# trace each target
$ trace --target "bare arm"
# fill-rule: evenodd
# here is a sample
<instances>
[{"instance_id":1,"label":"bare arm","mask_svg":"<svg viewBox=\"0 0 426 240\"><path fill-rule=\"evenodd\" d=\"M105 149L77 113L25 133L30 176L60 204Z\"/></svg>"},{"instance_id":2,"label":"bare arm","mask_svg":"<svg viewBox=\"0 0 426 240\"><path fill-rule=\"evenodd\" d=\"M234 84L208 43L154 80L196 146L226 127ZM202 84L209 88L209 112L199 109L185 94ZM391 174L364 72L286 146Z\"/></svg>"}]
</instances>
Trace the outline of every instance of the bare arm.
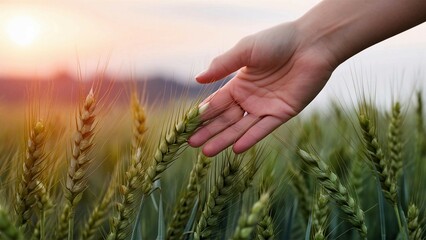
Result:
<instances>
[{"instance_id":1,"label":"bare arm","mask_svg":"<svg viewBox=\"0 0 426 240\"><path fill-rule=\"evenodd\" d=\"M318 44L328 49L335 59L333 64L339 64L359 52L381 41L386 39L426 21L426 1L420 0L348 0L344 1L334 0L325 0L320 3L295 22L300 31L303 36L302 44Z\"/></svg>"}]
</instances>

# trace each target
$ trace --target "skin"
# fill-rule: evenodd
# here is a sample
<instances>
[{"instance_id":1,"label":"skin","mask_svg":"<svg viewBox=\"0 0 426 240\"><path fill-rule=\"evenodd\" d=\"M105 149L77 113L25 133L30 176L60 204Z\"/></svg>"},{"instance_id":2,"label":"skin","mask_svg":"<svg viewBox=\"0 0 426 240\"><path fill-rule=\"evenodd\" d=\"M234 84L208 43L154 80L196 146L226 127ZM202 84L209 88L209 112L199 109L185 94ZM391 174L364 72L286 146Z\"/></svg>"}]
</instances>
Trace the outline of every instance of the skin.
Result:
<instances>
[{"instance_id":1,"label":"skin","mask_svg":"<svg viewBox=\"0 0 426 240\"><path fill-rule=\"evenodd\" d=\"M204 84L217 81L237 71L236 75L220 89L205 100L202 104L208 104L207 110L202 114L203 126L189 140L189 144L194 147L203 146L203 153L207 156L213 156L232 145L235 153L243 152L262 139L278 127L302 111L322 89L335 69L344 61L366 48L426 21L426 1L420 0L345 0L324 0L296 21L281 24L241 39L234 47L213 60L207 70L196 77L197 82Z\"/></svg>"}]
</instances>

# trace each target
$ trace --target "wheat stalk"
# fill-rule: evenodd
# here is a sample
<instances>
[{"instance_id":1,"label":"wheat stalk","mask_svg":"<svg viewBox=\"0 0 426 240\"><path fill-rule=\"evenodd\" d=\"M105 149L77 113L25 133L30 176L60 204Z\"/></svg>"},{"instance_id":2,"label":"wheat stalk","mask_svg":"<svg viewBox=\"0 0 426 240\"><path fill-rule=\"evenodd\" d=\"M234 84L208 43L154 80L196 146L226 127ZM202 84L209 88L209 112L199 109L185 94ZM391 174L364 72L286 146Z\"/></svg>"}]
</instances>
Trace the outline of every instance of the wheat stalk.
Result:
<instances>
[{"instance_id":1,"label":"wheat stalk","mask_svg":"<svg viewBox=\"0 0 426 240\"><path fill-rule=\"evenodd\" d=\"M392 114L391 121L389 126L388 135L388 147L389 151L390 165L392 172L396 179L401 175L402 171L403 164L402 155L402 145L403 139L402 141L401 125L402 123L400 109L400 105L397 101L392 108Z\"/></svg>"},{"instance_id":2,"label":"wheat stalk","mask_svg":"<svg viewBox=\"0 0 426 240\"><path fill-rule=\"evenodd\" d=\"M325 239L325 234L327 230L327 220L330 210L328 207L329 198L326 194L322 188L321 188L318 193L313 206L312 217L312 230L313 228L315 232L314 235L314 239Z\"/></svg>"},{"instance_id":3,"label":"wheat stalk","mask_svg":"<svg viewBox=\"0 0 426 240\"><path fill-rule=\"evenodd\" d=\"M221 171L207 197L207 201L205 204L194 233L194 239L207 239L214 235L214 229L218 226L220 217L227 204L234 198L237 197L236 190L236 181L240 167L240 158L235 156L232 158L227 158L223 166Z\"/></svg>"},{"instance_id":4,"label":"wheat stalk","mask_svg":"<svg viewBox=\"0 0 426 240\"><path fill-rule=\"evenodd\" d=\"M364 191L365 185L364 183L365 179L364 164L362 160L360 158L361 154L357 154L357 156L353 161L351 165L349 180L357 196L361 196L359 195Z\"/></svg>"},{"instance_id":5,"label":"wheat stalk","mask_svg":"<svg viewBox=\"0 0 426 240\"><path fill-rule=\"evenodd\" d=\"M63 239L65 231L64 226L67 224L61 221L66 221L68 226L68 240L73 240L74 221L75 209L78 203L81 199L83 193L87 186L87 171L93 159L88 156L93 146L93 136L94 136L96 100L92 88L89 93L88 93L76 119L76 131L73 138L72 147L72 155L69 163L64 193L66 201L63 212L61 216L57 236L58 239Z\"/></svg>"},{"instance_id":6,"label":"wheat stalk","mask_svg":"<svg viewBox=\"0 0 426 240\"><path fill-rule=\"evenodd\" d=\"M275 236L273 220L271 216L271 200L273 196L274 192L273 186L275 185L274 178L275 171L274 170L276 167L276 157L273 161L269 161L264 170L260 181L259 190L259 197L265 193L269 193L270 195L266 203L265 210L263 216L261 216L256 228L255 239L258 240L271 240L275 239Z\"/></svg>"},{"instance_id":7,"label":"wheat stalk","mask_svg":"<svg viewBox=\"0 0 426 240\"><path fill-rule=\"evenodd\" d=\"M44 168L43 163L44 165L45 155L44 149L46 134L45 127L42 121L38 121L31 130L28 141L25 160L22 167L22 174L16 190L16 203L15 208L18 218L18 225L24 226L31 217L31 208L36 202L35 196L38 190L37 186Z\"/></svg>"},{"instance_id":8,"label":"wheat stalk","mask_svg":"<svg viewBox=\"0 0 426 240\"><path fill-rule=\"evenodd\" d=\"M175 156L181 146L182 146L201 124L200 114L208 107L205 104L204 107L193 107L186 113L184 119L177 122L172 130L167 135L163 137L159 145L154 154L154 160L151 166L145 171L143 171L142 164L138 164L134 167L131 163L130 169L126 173L126 183L119 188L122 196L122 201L117 204L118 216L113 218L111 231L107 239L126 239L129 234L129 227L134 214L134 209L133 209L136 198L137 190L141 188L143 194L147 195L152 191L153 184L175 159Z\"/></svg>"},{"instance_id":9,"label":"wheat stalk","mask_svg":"<svg viewBox=\"0 0 426 240\"><path fill-rule=\"evenodd\" d=\"M408 231L409 239L412 240L418 240L422 239L422 229L419 220L419 210L415 204L413 203L412 202L409 206L408 210L407 219Z\"/></svg>"},{"instance_id":10,"label":"wheat stalk","mask_svg":"<svg viewBox=\"0 0 426 240\"><path fill-rule=\"evenodd\" d=\"M199 154L196 162L194 166L191 171L188 185L187 186L178 202L176 207L170 224L167 231L167 239L171 240L180 238L182 236L184 228L190 217L192 209L194 205L196 198L200 193L201 189L201 182L207 174L212 161L212 159Z\"/></svg>"},{"instance_id":11,"label":"wheat stalk","mask_svg":"<svg viewBox=\"0 0 426 240\"><path fill-rule=\"evenodd\" d=\"M306 183L305 179L300 172L300 171L295 170L294 168L290 166L289 171L292 177L291 179L292 185L298 197L300 209L302 214L305 219L308 219L311 211L311 207L309 190Z\"/></svg>"},{"instance_id":12,"label":"wheat stalk","mask_svg":"<svg viewBox=\"0 0 426 240\"><path fill-rule=\"evenodd\" d=\"M255 239L260 240L271 240L275 239L275 234L274 229L273 220L270 214L269 215L269 210L266 211L267 214L258 222L256 230L256 234ZM269 209L269 207L266 208Z\"/></svg>"},{"instance_id":13,"label":"wheat stalk","mask_svg":"<svg viewBox=\"0 0 426 240\"><path fill-rule=\"evenodd\" d=\"M175 156L179 149L181 145L183 145L201 124L202 122L200 116L207 108L209 104L206 104L200 107L194 107L189 110L185 115L184 119L177 122L172 130L162 138L153 156L154 160L152 165L147 169L143 183L143 192L146 194L152 190L152 186L155 180L157 180L164 171L172 164L175 159Z\"/></svg>"},{"instance_id":14,"label":"wheat stalk","mask_svg":"<svg viewBox=\"0 0 426 240\"><path fill-rule=\"evenodd\" d=\"M97 205L96 205L91 214L85 225L83 230L82 230L80 239L90 240L95 238L100 226L101 226L105 219L107 219L108 211L110 208L111 202L114 195L116 186L115 182L116 178L112 177L107 190L103 197L101 202ZM112 175L115 176L115 174Z\"/></svg>"},{"instance_id":15,"label":"wheat stalk","mask_svg":"<svg viewBox=\"0 0 426 240\"><path fill-rule=\"evenodd\" d=\"M131 164L136 167L140 163L143 167L141 156L142 158L142 154L138 154L139 148L142 149L142 142L143 144L145 134L147 130L146 121L146 115L144 107L141 104L136 93L133 93L131 100L131 108L133 123L133 128L132 143L131 152L132 156L131 160ZM139 155L139 159L137 158Z\"/></svg>"},{"instance_id":16,"label":"wheat stalk","mask_svg":"<svg viewBox=\"0 0 426 240\"><path fill-rule=\"evenodd\" d=\"M71 208L69 204L65 204L63 209L61 215L59 216L57 229L55 235L55 239L60 240L67 239L68 234L69 230L69 221L71 212Z\"/></svg>"},{"instance_id":17,"label":"wheat stalk","mask_svg":"<svg viewBox=\"0 0 426 240\"><path fill-rule=\"evenodd\" d=\"M246 216L241 216L238 222L238 225L236 229L232 238L233 240L237 240L250 239L251 236L253 231L265 214L267 207L267 206L269 199L269 194L267 193L263 193L260 198L252 207L250 213Z\"/></svg>"},{"instance_id":18,"label":"wheat stalk","mask_svg":"<svg viewBox=\"0 0 426 240\"><path fill-rule=\"evenodd\" d=\"M359 123L361 127L365 146L367 151L367 155L370 160L373 164L374 168L377 173L385 198L390 201L393 205L397 205L397 188L396 181L393 174L389 163L385 158L376 136L375 130L372 126L370 121L365 114L364 115L359 115Z\"/></svg>"},{"instance_id":19,"label":"wheat stalk","mask_svg":"<svg viewBox=\"0 0 426 240\"><path fill-rule=\"evenodd\" d=\"M357 203L348 191L346 187L342 185L336 174L330 170L329 166L323 161L316 156L300 149L299 149L297 153L309 168L310 173L317 179L322 187L327 191L329 195L337 204L340 208L348 217L348 219L357 230L362 238L366 239L367 235L367 228L364 217L364 213L361 209Z\"/></svg>"},{"instance_id":20,"label":"wheat stalk","mask_svg":"<svg viewBox=\"0 0 426 240\"><path fill-rule=\"evenodd\" d=\"M53 209L54 205L52 199L51 199L47 190L43 183L39 181L37 181L37 188L38 190L36 196L35 194L36 201L35 205L37 208L39 212L39 218L35 227L34 230L32 238L35 239L45 239L46 233L46 214L49 210Z\"/></svg>"},{"instance_id":21,"label":"wheat stalk","mask_svg":"<svg viewBox=\"0 0 426 240\"><path fill-rule=\"evenodd\" d=\"M23 235L14 225L9 218L7 213L1 208L0 209L0 238L6 237L4 238L9 239L24 240Z\"/></svg>"}]
</instances>

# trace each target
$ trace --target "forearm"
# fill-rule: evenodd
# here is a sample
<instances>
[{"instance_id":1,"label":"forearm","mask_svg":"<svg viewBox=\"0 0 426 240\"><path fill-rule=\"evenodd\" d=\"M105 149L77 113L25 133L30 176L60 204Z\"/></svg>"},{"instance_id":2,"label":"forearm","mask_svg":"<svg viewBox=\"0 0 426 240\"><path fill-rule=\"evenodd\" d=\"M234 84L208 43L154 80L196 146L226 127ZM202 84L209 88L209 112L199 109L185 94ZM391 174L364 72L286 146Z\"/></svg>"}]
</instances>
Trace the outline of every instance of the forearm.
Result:
<instances>
[{"instance_id":1,"label":"forearm","mask_svg":"<svg viewBox=\"0 0 426 240\"><path fill-rule=\"evenodd\" d=\"M306 46L313 45L327 50L330 54L330 64L335 65L335 67L352 56L368 47L426 21L426 0L325 0L320 3L295 22L298 29L304 34L302 45Z\"/></svg>"}]
</instances>

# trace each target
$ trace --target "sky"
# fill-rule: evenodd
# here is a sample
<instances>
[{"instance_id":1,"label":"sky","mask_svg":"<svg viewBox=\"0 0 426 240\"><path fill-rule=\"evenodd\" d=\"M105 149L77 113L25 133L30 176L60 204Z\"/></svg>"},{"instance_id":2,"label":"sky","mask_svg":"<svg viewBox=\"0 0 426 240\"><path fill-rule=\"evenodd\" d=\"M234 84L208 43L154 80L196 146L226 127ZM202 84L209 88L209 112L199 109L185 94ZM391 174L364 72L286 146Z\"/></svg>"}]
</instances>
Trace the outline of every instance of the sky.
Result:
<instances>
[{"instance_id":1,"label":"sky","mask_svg":"<svg viewBox=\"0 0 426 240\"><path fill-rule=\"evenodd\" d=\"M320 1L314 0L225 0L145 0L123 1L119 0L99 1L61 1L43 0L34 2L2 0L0 4L0 75L48 76L63 68L75 73L78 66L85 72L93 72L105 65L110 73L124 75L128 74L139 75L160 74L187 81L207 67L212 58L230 48L242 37L283 22L295 20ZM340 92L332 88L351 88L345 78L359 79L370 78L379 79L376 88L381 89L380 84L386 84L389 78L406 78L404 76L425 71L426 61L426 23L365 50L340 66L333 75L325 91Z\"/></svg>"}]
</instances>

